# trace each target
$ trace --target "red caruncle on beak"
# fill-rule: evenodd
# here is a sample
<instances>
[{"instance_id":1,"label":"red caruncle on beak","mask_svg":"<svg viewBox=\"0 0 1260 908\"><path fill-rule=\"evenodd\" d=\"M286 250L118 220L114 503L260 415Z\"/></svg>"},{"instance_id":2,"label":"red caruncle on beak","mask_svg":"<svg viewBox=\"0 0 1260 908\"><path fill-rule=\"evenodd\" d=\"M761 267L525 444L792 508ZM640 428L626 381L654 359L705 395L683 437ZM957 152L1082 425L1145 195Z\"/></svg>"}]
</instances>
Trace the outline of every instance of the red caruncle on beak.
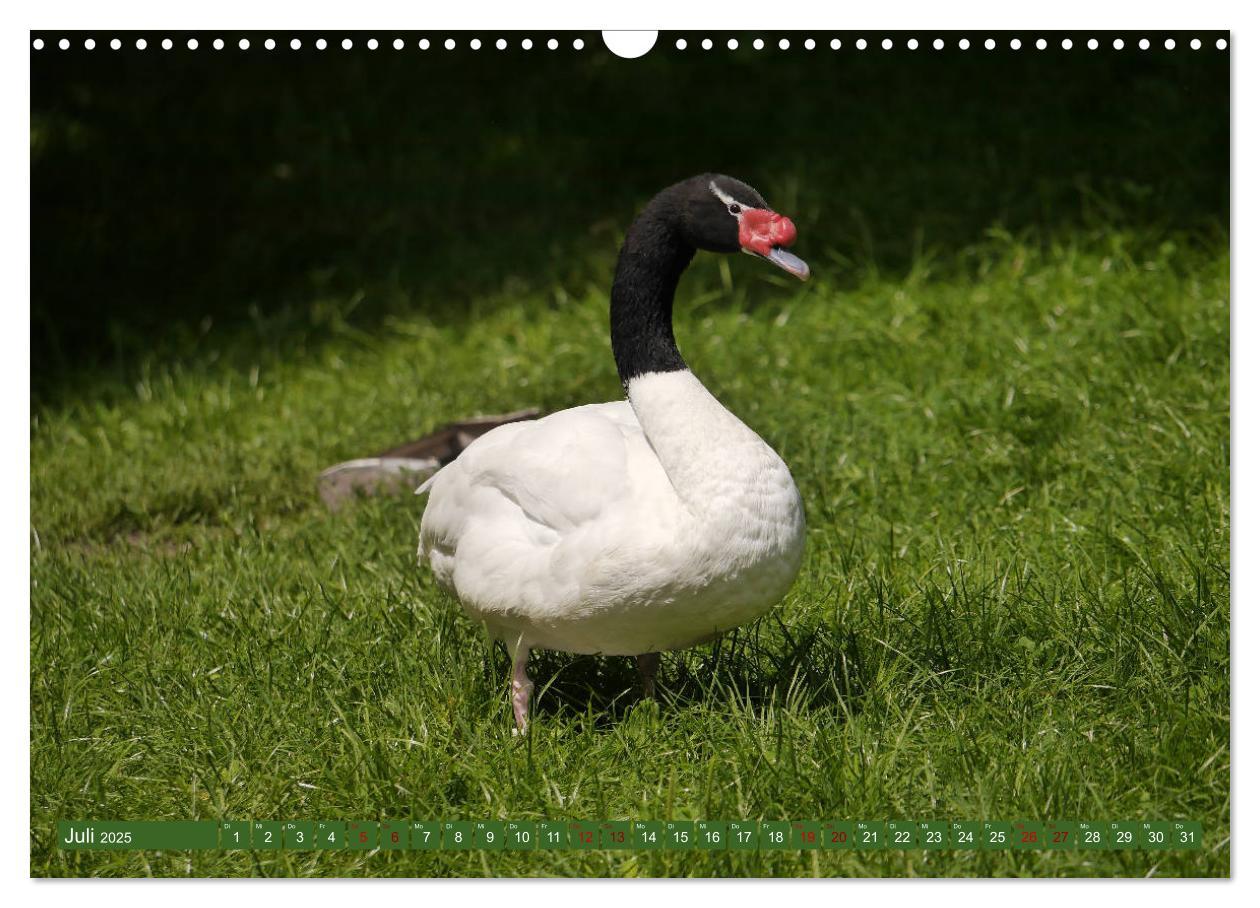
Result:
<instances>
[{"instance_id":1,"label":"red caruncle on beak","mask_svg":"<svg viewBox=\"0 0 1260 908\"><path fill-rule=\"evenodd\" d=\"M788 218L770 210L749 208L743 211L739 219L739 241L742 248L763 256L768 256L774 247L789 247L795 242L797 233L793 222Z\"/></svg>"}]
</instances>

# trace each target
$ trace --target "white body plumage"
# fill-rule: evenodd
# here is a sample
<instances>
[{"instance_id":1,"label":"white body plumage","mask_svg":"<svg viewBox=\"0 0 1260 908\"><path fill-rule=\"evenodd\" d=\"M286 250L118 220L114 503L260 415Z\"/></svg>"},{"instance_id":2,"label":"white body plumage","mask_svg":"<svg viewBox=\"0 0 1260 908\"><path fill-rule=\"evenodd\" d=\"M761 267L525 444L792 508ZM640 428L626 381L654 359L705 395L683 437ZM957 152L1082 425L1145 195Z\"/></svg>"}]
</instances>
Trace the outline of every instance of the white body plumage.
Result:
<instances>
[{"instance_id":1,"label":"white body plumage","mask_svg":"<svg viewBox=\"0 0 1260 908\"><path fill-rule=\"evenodd\" d=\"M760 437L724 408L689 370L638 375L628 383L628 401L575 407L538 420L501 426L478 439L422 487L430 495L421 526L420 555L428 560L438 581L455 594L465 611L516 652L535 648L616 655L637 655L689 647L762 615L783 597L798 572L803 550L805 523L800 495L784 462Z\"/></svg>"}]
</instances>

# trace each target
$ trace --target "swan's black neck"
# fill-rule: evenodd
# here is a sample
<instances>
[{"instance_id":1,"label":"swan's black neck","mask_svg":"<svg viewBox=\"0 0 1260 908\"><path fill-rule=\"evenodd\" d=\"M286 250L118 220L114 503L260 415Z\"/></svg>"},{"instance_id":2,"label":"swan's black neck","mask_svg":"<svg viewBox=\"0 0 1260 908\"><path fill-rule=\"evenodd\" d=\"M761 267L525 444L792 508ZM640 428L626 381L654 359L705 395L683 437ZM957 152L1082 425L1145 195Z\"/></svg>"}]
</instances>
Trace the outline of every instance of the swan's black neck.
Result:
<instances>
[{"instance_id":1,"label":"swan's black neck","mask_svg":"<svg viewBox=\"0 0 1260 908\"><path fill-rule=\"evenodd\" d=\"M676 345L672 325L672 309L677 283L697 250L681 237L679 209L672 193L662 193L647 206L631 226L621 250L612 287L610 317L613 355L624 387L635 377L650 373L683 370L687 367Z\"/></svg>"}]
</instances>

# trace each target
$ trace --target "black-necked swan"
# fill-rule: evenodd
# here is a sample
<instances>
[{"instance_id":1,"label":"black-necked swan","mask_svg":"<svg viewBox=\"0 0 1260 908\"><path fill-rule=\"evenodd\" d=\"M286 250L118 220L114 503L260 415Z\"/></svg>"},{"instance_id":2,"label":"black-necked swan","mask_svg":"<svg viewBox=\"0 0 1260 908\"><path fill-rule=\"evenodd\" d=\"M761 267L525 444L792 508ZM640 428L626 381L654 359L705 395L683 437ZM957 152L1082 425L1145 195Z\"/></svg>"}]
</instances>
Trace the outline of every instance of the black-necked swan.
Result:
<instances>
[{"instance_id":1,"label":"black-necked swan","mask_svg":"<svg viewBox=\"0 0 1260 908\"><path fill-rule=\"evenodd\" d=\"M633 222L620 251L611 294L611 350L628 399L565 409L535 421L506 424L478 438L416 491L429 494L420 530L420 556L468 614L506 644L513 663L512 696L516 726L526 728L533 685L526 671L530 649L636 656L649 696L661 652L691 647L764 614L784 596L799 570L806 532L801 498L787 466L774 450L719 402L687 367L674 341L672 311L676 286L697 250L758 255L802 280L810 275L806 263L785 250L797 237L793 222L772 210L756 190L726 175L703 174L670 186L652 199Z\"/></svg>"}]
</instances>

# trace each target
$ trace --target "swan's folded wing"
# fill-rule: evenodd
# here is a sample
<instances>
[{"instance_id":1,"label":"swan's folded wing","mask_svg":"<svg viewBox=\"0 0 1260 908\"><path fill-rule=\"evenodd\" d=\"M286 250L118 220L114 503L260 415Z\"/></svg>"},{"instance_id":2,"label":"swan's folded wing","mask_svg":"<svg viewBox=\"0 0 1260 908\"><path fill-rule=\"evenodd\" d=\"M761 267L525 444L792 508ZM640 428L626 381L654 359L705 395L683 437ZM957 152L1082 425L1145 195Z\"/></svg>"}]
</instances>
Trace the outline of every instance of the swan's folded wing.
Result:
<instances>
[{"instance_id":1,"label":"swan's folded wing","mask_svg":"<svg viewBox=\"0 0 1260 908\"><path fill-rule=\"evenodd\" d=\"M646 444L628 402L582 406L554 413L536 421L502 425L476 440L428 483L429 498L422 524L422 550L438 547L452 552L465 533L510 535L504 522L522 521L529 525L521 527L537 542L554 541L578 527L596 520L628 495L627 445Z\"/></svg>"}]
</instances>

